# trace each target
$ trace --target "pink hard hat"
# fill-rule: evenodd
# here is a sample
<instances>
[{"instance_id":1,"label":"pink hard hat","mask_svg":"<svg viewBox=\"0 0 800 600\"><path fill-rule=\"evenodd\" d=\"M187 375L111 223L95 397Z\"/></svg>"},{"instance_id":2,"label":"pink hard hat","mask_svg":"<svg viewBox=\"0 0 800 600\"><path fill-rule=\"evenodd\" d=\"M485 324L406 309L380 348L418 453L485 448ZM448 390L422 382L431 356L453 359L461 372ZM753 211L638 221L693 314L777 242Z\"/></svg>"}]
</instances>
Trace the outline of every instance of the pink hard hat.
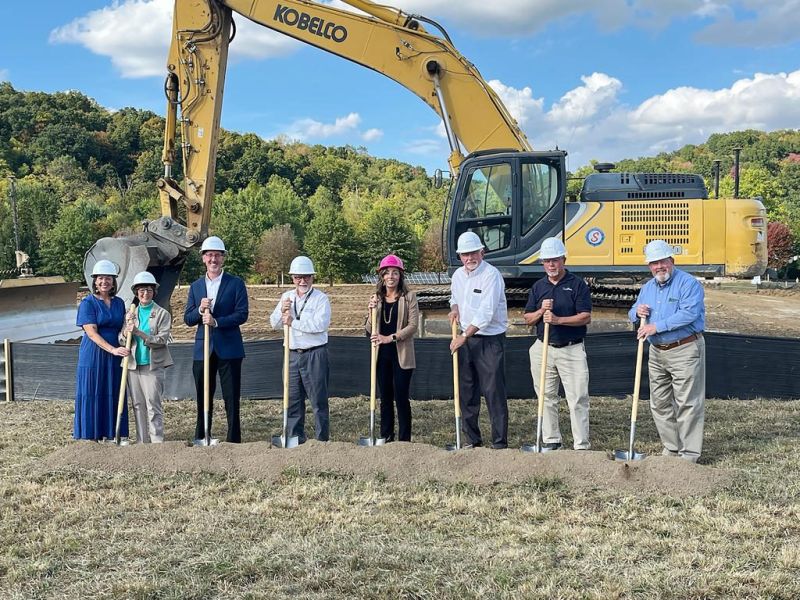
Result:
<instances>
[{"instance_id":1,"label":"pink hard hat","mask_svg":"<svg viewBox=\"0 0 800 600\"><path fill-rule=\"evenodd\" d=\"M397 255L391 254L384 257L381 261L379 266L377 270L378 272L386 268L397 268L404 271L404 263Z\"/></svg>"}]
</instances>

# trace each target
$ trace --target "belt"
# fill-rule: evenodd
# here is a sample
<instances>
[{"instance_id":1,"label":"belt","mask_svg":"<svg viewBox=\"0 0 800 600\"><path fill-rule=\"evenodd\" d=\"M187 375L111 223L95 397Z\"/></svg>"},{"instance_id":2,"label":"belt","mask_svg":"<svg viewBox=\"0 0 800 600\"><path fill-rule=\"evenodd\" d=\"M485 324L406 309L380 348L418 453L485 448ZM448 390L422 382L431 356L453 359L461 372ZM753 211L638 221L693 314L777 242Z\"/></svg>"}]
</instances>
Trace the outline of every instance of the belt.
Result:
<instances>
[{"instance_id":1,"label":"belt","mask_svg":"<svg viewBox=\"0 0 800 600\"><path fill-rule=\"evenodd\" d=\"M682 345L684 345L694 341L701 337L701 333L694 333L684 338L674 342L666 344L652 344L658 349L664 351L673 349Z\"/></svg>"},{"instance_id":2,"label":"belt","mask_svg":"<svg viewBox=\"0 0 800 600\"><path fill-rule=\"evenodd\" d=\"M584 341L582 337L581 339L569 341L564 343L551 343L547 344L551 347L556 348L561 348L578 344L582 343Z\"/></svg>"},{"instance_id":3,"label":"belt","mask_svg":"<svg viewBox=\"0 0 800 600\"><path fill-rule=\"evenodd\" d=\"M291 349L291 352L300 353L300 354L311 351L316 349L325 347L328 344L321 344L323 345L319 345L307 348L295 349Z\"/></svg>"}]
</instances>

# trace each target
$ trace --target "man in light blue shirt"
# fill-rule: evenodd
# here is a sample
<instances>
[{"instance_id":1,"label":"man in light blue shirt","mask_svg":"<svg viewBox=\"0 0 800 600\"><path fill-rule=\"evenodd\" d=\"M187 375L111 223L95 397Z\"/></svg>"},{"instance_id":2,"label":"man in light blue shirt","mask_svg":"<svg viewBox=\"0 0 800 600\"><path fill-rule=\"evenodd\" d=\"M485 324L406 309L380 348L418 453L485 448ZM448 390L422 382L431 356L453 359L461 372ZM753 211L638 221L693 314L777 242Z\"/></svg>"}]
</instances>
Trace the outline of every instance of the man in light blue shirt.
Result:
<instances>
[{"instance_id":1,"label":"man in light blue shirt","mask_svg":"<svg viewBox=\"0 0 800 600\"><path fill-rule=\"evenodd\" d=\"M663 455L677 456L696 463L702 451L704 420L705 378L705 346L702 334L705 322L704 293L702 285L691 275L675 268L673 247L662 240L652 240L645 248L645 257L654 278L642 287L636 302L629 312L630 321L640 324L636 337L647 339L650 344L649 358L650 404L655 424L664 447Z\"/></svg>"}]
</instances>

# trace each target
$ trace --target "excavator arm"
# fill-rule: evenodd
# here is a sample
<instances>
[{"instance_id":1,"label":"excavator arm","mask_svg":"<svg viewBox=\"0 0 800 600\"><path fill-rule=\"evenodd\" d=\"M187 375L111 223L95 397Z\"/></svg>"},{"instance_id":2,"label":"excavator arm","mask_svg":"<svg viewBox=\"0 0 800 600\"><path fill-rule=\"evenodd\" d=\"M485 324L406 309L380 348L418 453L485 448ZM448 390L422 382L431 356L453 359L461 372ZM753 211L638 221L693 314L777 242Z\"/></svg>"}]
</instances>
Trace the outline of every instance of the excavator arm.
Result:
<instances>
[{"instance_id":1,"label":"excavator arm","mask_svg":"<svg viewBox=\"0 0 800 600\"><path fill-rule=\"evenodd\" d=\"M442 118L451 150L449 161L452 173L457 173L466 152L494 149L531 150L529 142L494 91L487 85L474 65L456 50L445 31L433 20L365 0L342 0L363 14L305 0L176 0L166 82L167 110L163 155L164 175L158 182L162 217L149 222L142 234L128 238L100 240L87 254L84 266L88 282L94 262L105 257L120 265L120 294L128 295L129 282L137 272L148 269L161 279L158 301L166 305L188 250L207 236L213 195L216 157L228 48L232 33L232 13L383 74L416 94ZM172 178L179 127L184 180L180 183ZM440 35L430 33L423 24L431 25Z\"/></svg>"}]
</instances>

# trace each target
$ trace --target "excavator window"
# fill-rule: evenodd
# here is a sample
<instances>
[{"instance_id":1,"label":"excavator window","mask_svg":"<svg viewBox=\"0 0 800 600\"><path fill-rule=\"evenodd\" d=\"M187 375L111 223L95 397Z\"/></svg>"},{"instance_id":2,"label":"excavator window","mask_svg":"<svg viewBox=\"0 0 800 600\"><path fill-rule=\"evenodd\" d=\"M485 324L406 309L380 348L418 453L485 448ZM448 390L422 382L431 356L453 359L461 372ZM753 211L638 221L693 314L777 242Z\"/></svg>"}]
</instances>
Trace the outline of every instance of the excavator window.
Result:
<instances>
[{"instance_id":1,"label":"excavator window","mask_svg":"<svg viewBox=\"0 0 800 600\"><path fill-rule=\"evenodd\" d=\"M486 247L487 252L497 251L508 247L511 241L512 207L512 171L510 163L500 163L476 168L468 174L469 179L465 191L464 200L461 204L458 215L458 221L463 222L458 228L459 232L469 229L478 234Z\"/></svg>"},{"instance_id":2,"label":"excavator window","mask_svg":"<svg viewBox=\"0 0 800 600\"><path fill-rule=\"evenodd\" d=\"M522 163L522 235L527 234L548 212L558 197L558 172L552 165L541 163Z\"/></svg>"}]
</instances>

